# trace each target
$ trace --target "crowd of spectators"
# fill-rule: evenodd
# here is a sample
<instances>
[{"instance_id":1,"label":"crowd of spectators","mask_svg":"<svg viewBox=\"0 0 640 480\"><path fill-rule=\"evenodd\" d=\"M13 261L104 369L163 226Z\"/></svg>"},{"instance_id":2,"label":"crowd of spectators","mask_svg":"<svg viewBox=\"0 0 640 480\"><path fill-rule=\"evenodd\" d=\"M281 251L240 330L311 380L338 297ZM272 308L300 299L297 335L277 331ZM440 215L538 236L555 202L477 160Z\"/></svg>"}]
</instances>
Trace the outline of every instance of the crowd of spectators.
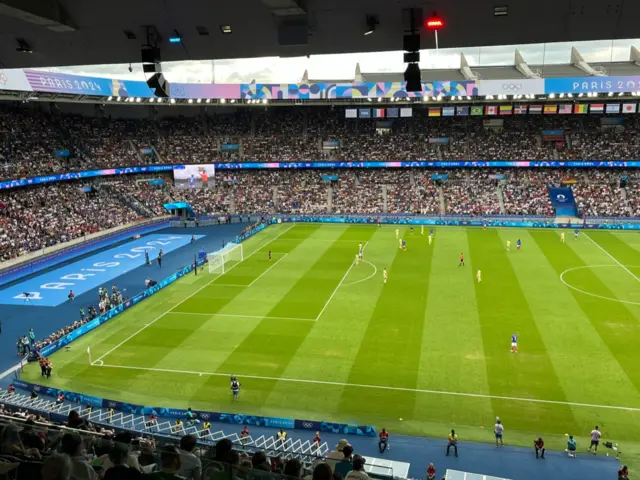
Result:
<instances>
[{"instance_id":1,"label":"crowd of spectators","mask_svg":"<svg viewBox=\"0 0 640 480\"><path fill-rule=\"evenodd\" d=\"M198 116L148 119L113 119L99 109L90 117L66 114L53 107L11 104L0 106L0 177L5 179L98 168L109 168L152 163L204 163L238 161L286 162L302 161L515 160L521 161L573 159L596 160L627 160L640 158L640 123L635 116L625 116L623 125L602 125L597 116L559 116L529 115L505 117L454 117L430 118L426 108L415 107L411 118L379 119L345 119L343 107L320 107L306 108L284 107L213 112ZM56 156L57 150L69 150L69 157ZM331 148L323 148L324 141L339 143ZM553 137L542 135L543 130L556 131Z\"/></svg>"},{"instance_id":2,"label":"crowd of spectators","mask_svg":"<svg viewBox=\"0 0 640 480\"><path fill-rule=\"evenodd\" d=\"M171 175L136 175L100 178L88 181L73 181L0 191L0 262L103 230L143 219L166 215L164 203L188 201L197 217L237 214L309 213L322 214L445 214L482 216L499 214L550 216L554 214L549 198L547 186L572 186L579 216L640 216L640 177L632 170L564 169L389 169L281 169L220 171L207 188L179 189L173 187Z\"/></svg>"}]
</instances>

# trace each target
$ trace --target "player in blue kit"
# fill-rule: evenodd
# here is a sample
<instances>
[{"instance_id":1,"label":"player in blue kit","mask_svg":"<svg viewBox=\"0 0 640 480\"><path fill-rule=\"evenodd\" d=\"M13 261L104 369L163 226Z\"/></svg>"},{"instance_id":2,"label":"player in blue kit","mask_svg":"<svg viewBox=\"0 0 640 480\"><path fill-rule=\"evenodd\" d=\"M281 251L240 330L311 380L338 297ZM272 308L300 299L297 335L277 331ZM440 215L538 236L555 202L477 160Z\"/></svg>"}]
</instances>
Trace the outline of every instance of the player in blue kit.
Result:
<instances>
[{"instance_id":1,"label":"player in blue kit","mask_svg":"<svg viewBox=\"0 0 640 480\"><path fill-rule=\"evenodd\" d=\"M402 242L402 251L406 251L406 243L403 239Z\"/></svg>"},{"instance_id":2,"label":"player in blue kit","mask_svg":"<svg viewBox=\"0 0 640 480\"><path fill-rule=\"evenodd\" d=\"M511 339L511 353L518 353L518 335L514 333L513 332Z\"/></svg>"},{"instance_id":3,"label":"player in blue kit","mask_svg":"<svg viewBox=\"0 0 640 480\"><path fill-rule=\"evenodd\" d=\"M576 229L574 229L574 239L576 239L577 240L579 235L579 231L576 227Z\"/></svg>"},{"instance_id":4,"label":"player in blue kit","mask_svg":"<svg viewBox=\"0 0 640 480\"><path fill-rule=\"evenodd\" d=\"M518 251L519 251L521 247L521 241L519 238L516 243L517 252Z\"/></svg>"}]
</instances>

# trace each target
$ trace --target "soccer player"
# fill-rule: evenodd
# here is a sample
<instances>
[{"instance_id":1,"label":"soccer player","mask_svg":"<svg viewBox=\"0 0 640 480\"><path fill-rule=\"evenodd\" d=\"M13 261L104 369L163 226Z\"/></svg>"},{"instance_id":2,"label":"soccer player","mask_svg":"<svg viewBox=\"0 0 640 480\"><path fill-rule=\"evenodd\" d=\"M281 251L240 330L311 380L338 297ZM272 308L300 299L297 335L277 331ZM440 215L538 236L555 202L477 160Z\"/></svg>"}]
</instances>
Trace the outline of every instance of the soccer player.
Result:
<instances>
[{"instance_id":1,"label":"soccer player","mask_svg":"<svg viewBox=\"0 0 640 480\"><path fill-rule=\"evenodd\" d=\"M498 417L496 420L496 424L494 426L494 430L496 442L496 446L498 447L500 446L504 446L503 439L504 426L502 425L501 421Z\"/></svg>"},{"instance_id":2,"label":"soccer player","mask_svg":"<svg viewBox=\"0 0 640 480\"><path fill-rule=\"evenodd\" d=\"M465 266L464 261L464 255L462 252L460 255L460 261L458 266Z\"/></svg>"},{"instance_id":3,"label":"soccer player","mask_svg":"<svg viewBox=\"0 0 640 480\"><path fill-rule=\"evenodd\" d=\"M561 232L561 243L565 243L565 233L563 232Z\"/></svg>"},{"instance_id":4,"label":"soccer player","mask_svg":"<svg viewBox=\"0 0 640 480\"><path fill-rule=\"evenodd\" d=\"M355 263L357 266L360 262L360 257L358 253L356 253L355 256Z\"/></svg>"},{"instance_id":5,"label":"soccer player","mask_svg":"<svg viewBox=\"0 0 640 480\"><path fill-rule=\"evenodd\" d=\"M479 283L481 282L481 270L479 269L478 268L476 276L478 284Z\"/></svg>"},{"instance_id":6,"label":"soccer player","mask_svg":"<svg viewBox=\"0 0 640 480\"><path fill-rule=\"evenodd\" d=\"M401 245L402 251L406 251L406 243L403 239L401 242Z\"/></svg>"},{"instance_id":7,"label":"soccer player","mask_svg":"<svg viewBox=\"0 0 640 480\"><path fill-rule=\"evenodd\" d=\"M358 256L361 261L363 258L363 244L361 243L359 243L359 247Z\"/></svg>"},{"instance_id":8,"label":"soccer player","mask_svg":"<svg viewBox=\"0 0 640 480\"><path fill-rule=\"evenodd\" d=\"M487 224L485 220L483 223L483 230L486 230L487 226Z\"/></svg>"},{"instance_id":9,"label":"soccer player","mask_svg":"<svg viewBox=\"0 0 640 480\"><path fill-rule=\"evenodd\" d=\"M410 234L413 235L414 233L414 228L412 225L410 228Z\"/></svg>"},{"instance_id":10,"label":"soccer player","mask_svg":"<svg viewBox=\"0 0 640 480\"><path fill-rule=\"evenodd\" d=\"M521 241L519 238L516 243L517 252L518 251L519 251L521 247Z\"/></svg>"},{"instance_id":11,"label":"soccer player","mask_svg":"<svg viewBox=\"0 0 640 480\"><path fill-rule=\"evenodd\" d=\"M515 333L513 333L511 339L511 353L518 353L518 335Z\"/></svg>"},{"instance_id":12,"label":"soccer player","mask_svg":"<svg viewBox=\"0 0 640 480\"><path fill-rule=\"evenodd\" d=\"M396 239L399 239L399 229L396 228L395 232L396 236Z\"/></svg>"},{"instance_id":13,"label":"soccer player","mask_svg":"<svg viewBox=\"0 0 640 480\"><path fill-rule=\"evenodd\" d=\"M234 403L235 402L239 401L239 392L241 385L239 381L238 383L236 376L232 375L234 376L231 376L231 382L230 387L232 391L233 399Z\"/></svg>"},{"instance_id":14,"label":"soccer player","mask_svg":"<svg viewBox=\"0 0 640 480\"><path fill-rule=\"evenodd\" d=\"M433 235L430 234L428 237L428 244L431 245L433 240Z\"/></svg>"},{"instance_id":15,"label":"soccer player","mask_svg":"<svg viewBox=\"0 0 640 480\"><path fill-rule=\"evenodd\" d=\"M579 235L579 231L576 227L576 229L574 229L574 239L577 240Z\"/></svg>"},{"instance_id":16,"label":"soccer player","mask_svg":"<svg viewBox=\"0 0 640 480\"><path fill-rule=\"evenodd\" d=\"M385 284L387 283L388 275L386 268L384 268L383 273L383 283Z\"/></svg>"},{"instance_id":17,"label":"soccer player","mask_svg":"<svg viewBox=\"0 0 640 480\"><path fill-rule=\"evenodd\" d=\"M421 235L424 235L424 225L421 225Z\"/></svg>"},{"instance_id":18,"label":"soccer player","mask_svg":"<svg viewBox=\"0 0 640 480\"><path fill-rule=\"evenodd\" d=\"M268 258L270 262L272 259L272 252L270 248L268 251Z\"/></svg>"},{"instance_id":19,"label":"soccer player","mask_svg":"<svg viewBox=\"0 0 640 480\"><path fill-rule=\"evenodd\" d=\"M591 448L594 447L594 452L592 453L596 456L599 444L599 443L601 436L601 431L600 433L599 428L596 424L594 430L592 430L590 434L591 438L591 442L589 447L587 451L591 454Z\"/></svg>"},{"instance_id":20,"label":"soccer player","mask_svg":"<svg viewBox=\"0 0 640 480\"><path fill-rule=\"evenodd\" d=\"M510 252L510 248L511 244L510 240L507 240L506 243L506 251L509 252Z\"/></svg>"}]
</instances>

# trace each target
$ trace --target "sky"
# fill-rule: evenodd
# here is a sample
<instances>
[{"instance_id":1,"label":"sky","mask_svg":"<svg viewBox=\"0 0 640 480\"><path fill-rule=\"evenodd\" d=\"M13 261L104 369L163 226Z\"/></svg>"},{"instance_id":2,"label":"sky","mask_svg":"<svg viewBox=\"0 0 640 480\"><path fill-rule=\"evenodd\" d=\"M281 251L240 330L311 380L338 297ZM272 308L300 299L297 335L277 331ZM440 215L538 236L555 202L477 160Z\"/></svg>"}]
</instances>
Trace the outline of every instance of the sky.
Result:
<instances>
[{"instance_id":1,"label":"sky","mask_svg":"<svg viewBox=\"0 0 640 480\"><path fill-rule=\"evenodd\" d=\"M402 61L402 51L320 55L287 58L273 57L200 61L162 62L163 71L168 81L180 83L285 83L299 83L307 70L309 80L352 80L358 63L362 73L385 73L404 72L405 66ZM421 69L460 68L460 53L464 54L470 67L495 65L496 66L513 65L515 49L519 49L525 60L530 66L538 66L570 63L571 48L576 47L586 61L592 63L629 60L631 45L640 49L640 39L614 40L518 45L431 50L421 50ZM130 73L128 64L112 64L49 68L44 68L40 70L104 77L113 77L121 79L144 80L141 64L132 64Z\"/></svg>"}]
</instances>

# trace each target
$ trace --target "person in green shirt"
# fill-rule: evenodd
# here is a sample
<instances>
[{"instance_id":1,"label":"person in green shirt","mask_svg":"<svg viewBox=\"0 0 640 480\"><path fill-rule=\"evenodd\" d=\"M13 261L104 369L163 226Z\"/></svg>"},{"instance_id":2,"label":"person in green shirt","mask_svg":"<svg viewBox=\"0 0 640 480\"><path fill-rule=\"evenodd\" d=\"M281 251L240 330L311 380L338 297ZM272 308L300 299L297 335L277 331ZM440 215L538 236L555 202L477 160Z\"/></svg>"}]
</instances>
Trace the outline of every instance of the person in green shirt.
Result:
<instances>
[{"instance_id":1,"label":"person in green shirt","mask_svg":"<svg viewBox=\"0 0 640 480\"><path fill-rule=\"evenodd\" d=\"M571 459L576 457L577 443L573 436L569 434L569 437L567 441L567 451L568 455Z\"/></svg>"}]
</instances>

